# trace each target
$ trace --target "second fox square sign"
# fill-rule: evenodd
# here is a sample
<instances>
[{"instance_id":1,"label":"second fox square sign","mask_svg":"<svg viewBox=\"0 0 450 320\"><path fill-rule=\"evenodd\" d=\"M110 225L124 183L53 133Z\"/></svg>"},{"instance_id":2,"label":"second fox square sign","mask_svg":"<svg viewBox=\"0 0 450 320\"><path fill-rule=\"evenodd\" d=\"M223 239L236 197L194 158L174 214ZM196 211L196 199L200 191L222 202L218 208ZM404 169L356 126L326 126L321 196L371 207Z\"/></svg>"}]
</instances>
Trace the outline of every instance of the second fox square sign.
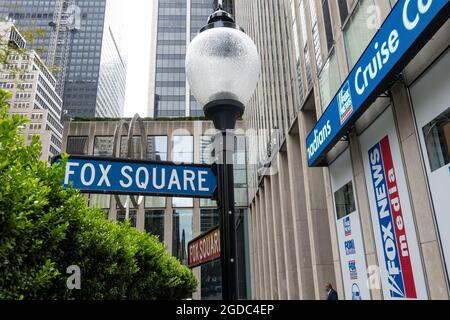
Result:
<instances>
[{"instance_id":1,"label":"second fox square sign","mask_svg":"<svg viewBox=\"0 0 450 320\"><path fill-rule=\"evenodd\" d=\"M74 156L70 156L66 165L63 184L66 188L70 186L83 192L113 194L129 194L159 196L168 196L212 198L217 186L217 178L211 166L201 165L178 164L167 162L155 162L121 159ZM58 157L55 162L61 161Z\"/></svg>"}]
</instances>

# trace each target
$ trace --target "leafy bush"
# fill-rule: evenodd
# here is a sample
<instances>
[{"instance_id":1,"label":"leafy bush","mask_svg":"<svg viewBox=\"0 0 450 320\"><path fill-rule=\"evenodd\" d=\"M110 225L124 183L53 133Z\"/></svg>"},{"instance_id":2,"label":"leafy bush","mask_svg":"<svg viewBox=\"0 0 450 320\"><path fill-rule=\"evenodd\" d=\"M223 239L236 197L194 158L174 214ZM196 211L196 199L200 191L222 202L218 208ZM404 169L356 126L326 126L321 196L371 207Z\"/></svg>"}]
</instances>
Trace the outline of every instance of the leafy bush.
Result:
<instances>
[{"instance_id":1,"label":"leafy bush","mask_svg":"<svg viewBox=\"0 0 450 320\"><path fill-rule=\"evenodd\" d=\"M46 163L39 160L41 147L38 138L33 138L29 146L25 146L24 139L18 133L18 128L27 121L16 115L10 118L7 113L7 101L10 97L7 92L0 90L0 299L182 299L195 290L197 282L192 272L170 255L156 237L140 232L126 223L114 223L107 220L101 210L87 207L85 198L76 190L62 188L61 184L65 159L59 167L55 163L52 168ZM80 266L81 273L81 290L68 290L66 283L69 276L65 270L72 265Z\"/></svg>"}]
</instances>

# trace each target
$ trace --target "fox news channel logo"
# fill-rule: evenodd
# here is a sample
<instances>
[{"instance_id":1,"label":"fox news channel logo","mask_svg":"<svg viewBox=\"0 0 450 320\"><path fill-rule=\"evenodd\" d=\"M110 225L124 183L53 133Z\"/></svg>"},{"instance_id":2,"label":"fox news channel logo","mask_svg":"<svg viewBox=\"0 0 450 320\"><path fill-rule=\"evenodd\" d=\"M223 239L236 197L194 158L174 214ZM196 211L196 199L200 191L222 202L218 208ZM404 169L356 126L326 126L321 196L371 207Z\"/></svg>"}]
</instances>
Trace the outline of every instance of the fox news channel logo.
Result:
<instances>
[{"instance_id":1,"label":"fox news channel logo","mask_svg":"<svg viewBox=\"0 0 450 320\"><path fill-rule=\"evenodd\" d=\"M357 270L356 266L356 262L357 261L353 260L348 261L348 262L350 277L351 280L357 280L358 278Z\"/></svg>"},{"instance_id":2,"label":"fox news channel logo","mask_svg":"<svg viewBox=\"0 0 450 320\"><path fill-rule=\"evenodd\" d=\"M355 244L354 239L352 239L348 241L345 241L345 249L346 255L351 255L356 253Z\"/></svg>"},{"instance_id":3,"label":"fox news channel logo","mask_svg":"<svg viewBox=\"0 0 450 320\"><path fill-rule=\"evenodd\" d=\"M351 94L349 81L347 81L342 88L338 95L338 100L340 119L341 125L349 118L353 111L353 107L352 98Z\"/></svg>"},{"instance_id":4,"label":"fox news channel logo","mask_svg":"<svg viewBox=\"0 0 450 320\"><path fill-rule=\"evenodd\" d=\"M343 219L343 224L344 228L345 236L350 236L352 234L351 227L350 217L348 216Z\"/></svg>"}]
</instances>

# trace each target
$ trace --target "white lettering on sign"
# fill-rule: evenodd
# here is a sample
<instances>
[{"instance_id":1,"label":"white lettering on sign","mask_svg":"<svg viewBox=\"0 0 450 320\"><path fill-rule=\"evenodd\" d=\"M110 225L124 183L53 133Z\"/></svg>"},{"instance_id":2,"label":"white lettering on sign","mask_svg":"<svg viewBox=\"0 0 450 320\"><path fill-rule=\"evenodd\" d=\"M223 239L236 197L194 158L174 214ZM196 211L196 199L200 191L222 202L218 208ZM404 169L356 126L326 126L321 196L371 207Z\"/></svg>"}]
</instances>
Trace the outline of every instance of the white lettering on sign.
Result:
<instances>
[{"instance_id":1,"label":"white lettering on sign","mask_svg":"<svg viewBox=\"0 0 450 320\"><path fill-rule=\"evenodd\" d=\"M97 186L102 186L104 182L106 185L106 186L110 187L111 185L110 181L108 177L108 174L112 166L110 165L109 164L106 168L101 164L99 165L102 175L99 181Z\"/></svg>"},{"instance_id":2,"label":"white lettering on sign","mask_svg":"<svg viewBox=\"0 0 450 320\"><path fill-rule=\"evenodd\" d=\"M161 179L160 177L161 182L159 185L157 182L157 169L155 168L153 168L152 176L153 182L153 187L158 190L161 190L165 188L165 183L166 169L163 168L161 171Z\"/></svg>"},{"instance_id":3,"label":"white lettering on sign","mask_svg":"<svg viewBox=\"0 0 450 320\"><path fill-rule=\"evenodd\" d=\"M74 187L84 191L88 187L88 191L111 191L120 190L128 192L134 191L157 192L171 191L176 192L199 192L203 193L211 191L211 179L215 178L208 169L198 169L195 167L186 167L180 168L176 166L164 167L166 168L144 165L138 166L131 164L124 164L116 167L113 163L109 164L104 162L101 163L89 162L80 163L73 160L67 162L64 179L64 185L67 186L72 182Z\"/></svg>"},{"instance_id":4,"label":"white lettering on sign","mask_svg":"<svg viewBox=\"0 0 450 320\"><path fill-rule=\"evenodd\" d=\"M408 11L411 1L412 0L406 0L403 9L403 23L406 29L411 31L411 30L415 29L418 24L420 20L420 14L425 14L430 8L433 2L433 0L423 1L425 0L416 0L417 2L418 12L412 21L408 15Z\"/></svg>"},{"instance_id":5,"label":"white lettering on sign","mask_svg":"<svg viewBox=\"0 0 450 320\"><path fill-rule=\"evenodd\" d=\"M328 137L331 133L332 130L330 121L327 121L326 125L320 130L320 133L318 130L314 130L314 139L310 146L308 148L308 158L312 158L313 156Z\"/></svg>"},{"instance_id":6,"label":"white lettering on sign","mask_svg":"<svg viewBox=\"0 0 450 320\"><path fill-rule=\"evenodd\" d=\"M136 172L136 181L138 188L142 189L146 189L148 185L149 181L149 173L146 167L140 167ZM142 176L143 174L143 178Z\"/></svg>"},{"instance_id":7,"label":"white lettering on sign","mask_svg":"<svg viewBox=\"0 0 450 320\"><path fill-rule=\"evenodd\" d=\"M176 185L177 189L180 190L181 188L181 187L177 171L174 169L173 169L169 180L168 189L171 190L172 190L174 185Z\"/></svg>"},{"instance_id":8,"label":"white lettering on sign","mask_svg":"<svg viewBox=\"0 0 450 320\"><path fill-rule=\"evenodd\" d=\"M198 174L198 181L199 185L198 190L202 192L208 192L209 190L209 188L202 187L204 186L202 185L206 182L206 178L202 177L205 176L209 173L206 171L199 171Z\"/></svg>"},{"instance_id":9,"label":"white lettering on sign","mask_svg":"<svg viewBox=\"0 0 450 320\"><path fill-rule=\"evenodd\" d=\"M128 182L126 183L122 180L120 180L120 185L124 188L129 188L132 184L132 178L129 174L128 172L132 172L133 171L131 167L129 166L124 166L121 170L121 174L126 178Z\"/></svg>"},{"instance_id":10,"label":"white lettering on sign","mask_svg":"<svg viewBox=\"0 0 450 320\"><path fill-rule=\"evenodd\" d=\"M188 184L189 182L192 191L195 191L196 189L194 183L195 177L195 173L191 170L185 170L184 173L184 179L183 177L184 185L184 189L187 190L188 190Z\"/></svg>"},{"instance_id":11,"label":"white lettering on sign","mask_svg":"<svg viewBox=\"0 0 450 320\"><path fill-rule=\"evenodd\" d=\"M378 73L389 60L392 55L398 50L400 42L399 41L399 33L395 28L390 34L387 40L380 45L377 41L374 46L376 53L371 62L364 69L360 66L357 70L355 77L355 88L358 95L362 95L365 91L369 84L370 80L373 80L377 77Z\"/></svg>"},{"instance_id":12,"label":"white lettering on sign","mask_svg":"<svg viewBox=\"0 0 450 320\"><path fill-rule=\"evenodd\" d=\"M79 165L79 163L68 162L66 166L66 170L65 175L64 184L67 185L69 184L69 180L71 175L75 173L72 169L71 171L71 167L78 167Z\"/></svg>"},{"instance_id":13,"label":"white lettering on sign","mask_svg":"<svg viewBox=\"0 0 450 320\"><path fill-rule=\"evenodd\" d=\"M89 163L82 165L81 174L81 180L82 184L86 186L90 186L94 183L96 174L94 165L90 163ZM86 179L86 172L88 168L90 171L90 179L88 182Z\"/></svg>"}]
</instances>

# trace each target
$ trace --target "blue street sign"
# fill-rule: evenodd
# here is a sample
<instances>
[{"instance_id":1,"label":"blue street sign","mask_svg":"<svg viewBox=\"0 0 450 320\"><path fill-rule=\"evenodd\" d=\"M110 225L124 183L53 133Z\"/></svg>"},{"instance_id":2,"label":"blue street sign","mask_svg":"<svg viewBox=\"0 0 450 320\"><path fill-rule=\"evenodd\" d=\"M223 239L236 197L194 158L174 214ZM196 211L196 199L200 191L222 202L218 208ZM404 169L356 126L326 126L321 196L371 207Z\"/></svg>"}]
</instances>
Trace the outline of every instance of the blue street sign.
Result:
<instances>
[{"instance_id":1,"label":"blue street sign","mask_svg":"<svg viewBox=\"0 0 450 320\"><path fill-rule=\"evenodd\" d=\"M125 194L157 196L212 198L217 186L217 178L211 166L203 165L183 164L179 165L169 162L154 162L134 160L77 156L70 156L66 165L63 185L66 187L70 186L83 192L88 193L115 194ZM60 162L60 156L55 161Z\"/></svg>"},{"instance_id":2,"label":"blue street sign","mask_svg":"<svg viewBox=\"0 0 450 320\"><path fill-rule=\"evenodd\" d=\"M309 134L306 141L308 166L326 165L325 155L349 129L359 117L382 92L388 88L390 82L395 75L402 71L407 64L419 51L440 26L448 20L450 8L449 0L399 0L358 61L323 114Z\"/></svg>"}]
</instances>

